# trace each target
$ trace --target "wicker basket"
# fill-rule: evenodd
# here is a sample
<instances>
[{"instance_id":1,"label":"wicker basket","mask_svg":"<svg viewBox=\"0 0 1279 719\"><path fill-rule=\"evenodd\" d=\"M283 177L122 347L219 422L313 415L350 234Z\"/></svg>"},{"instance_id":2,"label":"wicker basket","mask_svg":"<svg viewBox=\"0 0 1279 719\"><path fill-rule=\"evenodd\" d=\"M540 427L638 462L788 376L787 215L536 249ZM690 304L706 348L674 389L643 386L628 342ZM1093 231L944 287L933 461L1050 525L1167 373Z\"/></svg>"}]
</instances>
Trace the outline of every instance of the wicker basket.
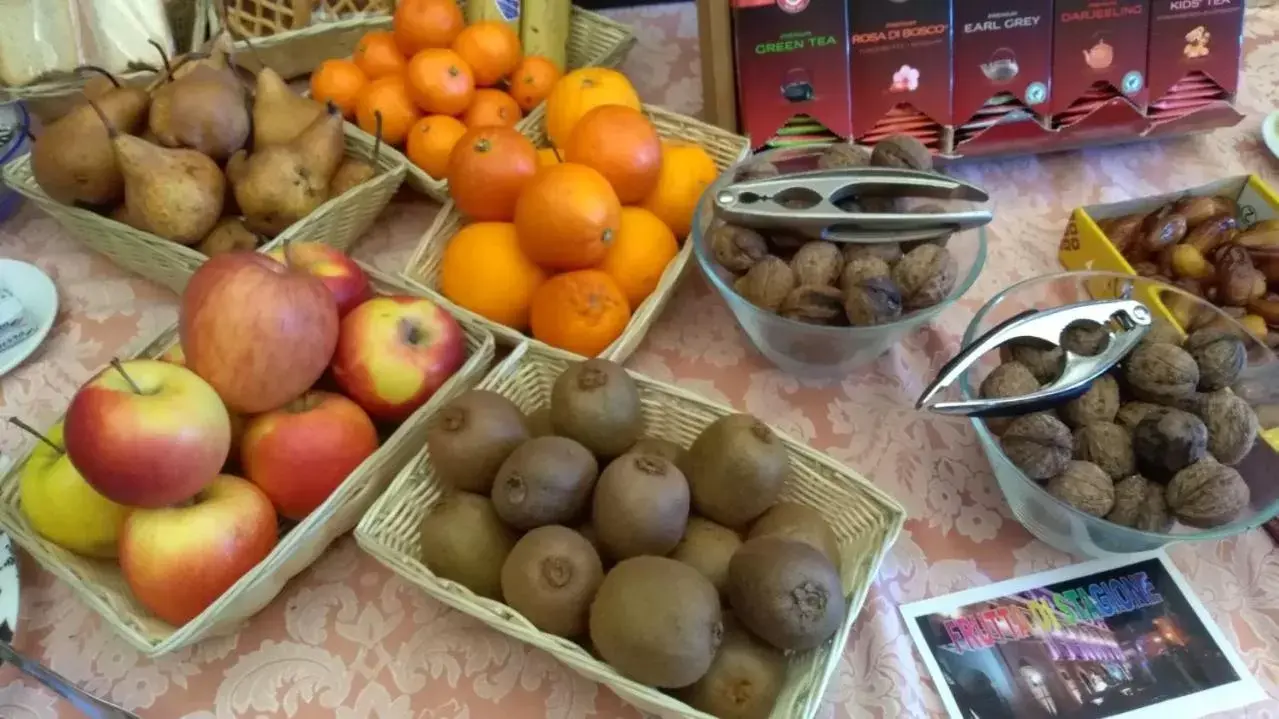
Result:
<instances>
[{"instance_id":1,"label":"wicker basket","mask_svg":"<svg viewBox=\"0 0 1279 719\"><path fill-rule=\"evenodd\" d=\"M318 508L290 530L268 556L197 617L177 629L153 617L133 599L116 563L82 558L45 541L33 531L19 505L19 470L26 458L20 458L0 478L0 526L48 571L69 584L77 595L133 646L151 656L161 655L210 637L230 633L273 600L289 580L314 562L335 539L353 528L372 502L423 445L427 421L438 408L479 381L494 359L494 340L486 330L463 320L468 355L465 363L428 403L413 414ZM124 356L156 357L176 341L176 328L170 328L158 337ZM411 294L413 290L366 267L377 292Z\"/></svg>"},{"instance_id":2,"label":"wicker basket","mask_svg":"<svg viewBox=\"0 0 1279 719\"><path fill-rule=\"evenodd\" d=\"M147 278L180 293L193 271L208 258L194 249L155 236L88 210L62 204L47 196L35 182L31 172L30 159L28 154L8 164L3 169L4 182L35 203L62 225L71 235L124 269ZM398 189L404 179L405 163L399 154L382 152L379 156L379 176L322 205L309 215L281 233L293 239L316 240L346 250L370 227ZM367 158L372 148L372 139L349 123L345 126L347 154Z\"/></svg>"},{"instance_id":3,"label":"wicker basket","mask_svg":"<svg viewBox=\"0 0 1279 719\"><path fill-rule=\"evenodd\" d=\"M827 457L783 435L793 470L783 494L785 499L816 508L830 524L840 543L841 558L840 575L849 606L845 621L832 640L817 649L792 656L784 688L771 716L780 719L806 719L816 715L827 683L836 670L846 641L882 560L903 526L905 509L866 480ZM442 496L443 488L435 478L428 453L423 451L400 473L356 527L355 537L362 548L402 577L440 601L500 631L550 653L586 677L604 683L621 696L646 711L711 719L665 694L625 678L572 641L543 633L507 605L477 596L459 584L436 577L420 562L420 523L429 508ZM734 411L679 389L632 373L639 385L648 436L669 440L687 448L706 425ZM551 386L570 361L565 353L540 349L525 342L501 363L479 386L507 396L527 413L548 404Z\"/></svg>"},{"instance_id":4,"label":"wicker basket","mask_svg":"<svg viewBox=\"0 0 1279 719\"><path fill-rule=\"evenodd\" d=\"M501 342L515 345L527 340L540 344L514 329L489 320L451 303L438 292L440 263L448 243L466 221L450 202L446 204L419 242L403 274L406 279L432 292L459 314L487 326ZM698 144L706 149L720 170L725 170L749 154L749 140L695 119L654 106L645 106L644 111L663 138ZM625 332L599 356L622 362L634 352L669 300L691 257L692 243L684 242L681 251L665 270L656 289L634 312ZM544 131L544 109L539 107L534 109L521 125L521 131L530 137L539 148L549 146Z\"/></svg>"}]
</instances>

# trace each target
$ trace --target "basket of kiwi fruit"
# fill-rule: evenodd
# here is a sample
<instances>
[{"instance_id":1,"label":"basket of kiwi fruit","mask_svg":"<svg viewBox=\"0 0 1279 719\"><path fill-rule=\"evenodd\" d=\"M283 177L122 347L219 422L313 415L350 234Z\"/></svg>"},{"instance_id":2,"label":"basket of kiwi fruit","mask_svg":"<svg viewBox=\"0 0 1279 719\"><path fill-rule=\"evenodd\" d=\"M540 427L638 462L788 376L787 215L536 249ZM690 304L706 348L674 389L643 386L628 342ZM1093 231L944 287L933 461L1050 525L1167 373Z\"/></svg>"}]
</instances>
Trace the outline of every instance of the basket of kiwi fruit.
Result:
<instances>
[{"instance_id":1,"label":"basket of kiwi fruit","mask_svg":"<svg viewBox=\"0 0 1279 719\"><path fill-rule=\"evenodd\" d=\"M426 430L426 447L401 471L356 527L356 540L366 552L441 602L549 653L647 712L696 717L814 717L879 565L904 524L904 508L843 465L777 432L758 419L634 373L609 360L577 357L524 342L480 383L439 410Z\"/></svg>"}]
</instances>

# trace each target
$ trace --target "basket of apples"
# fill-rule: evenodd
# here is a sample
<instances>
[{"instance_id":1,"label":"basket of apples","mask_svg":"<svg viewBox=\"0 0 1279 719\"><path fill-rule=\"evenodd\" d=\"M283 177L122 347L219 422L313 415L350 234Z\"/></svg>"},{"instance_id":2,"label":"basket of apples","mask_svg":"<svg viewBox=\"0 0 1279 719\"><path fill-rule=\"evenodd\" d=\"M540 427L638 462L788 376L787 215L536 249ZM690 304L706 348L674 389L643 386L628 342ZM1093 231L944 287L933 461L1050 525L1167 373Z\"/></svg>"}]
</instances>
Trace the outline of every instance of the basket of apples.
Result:
<instances>
[{"instance_id":1,"label":"basket of apples","mask_svg":"<svg viewBox=\"0 0 1279 719\"><path fill-rule=\"evenodd\" d=\"M290 243L269 252L232 252L211 259L194 274L182 298L178 325L99 371L75 392L65 416L41 432L16 417L10 421L32 435L31 450L0 478L0 525L48 571L62 579L134 647L156 656L232 630L271 602L289 580L316 560L335 539L353 528L367 508L423 445L427 421L439 407L478 382L493 360L494 340L487 331L322 243Z\"/></svg>"}]
</instances>

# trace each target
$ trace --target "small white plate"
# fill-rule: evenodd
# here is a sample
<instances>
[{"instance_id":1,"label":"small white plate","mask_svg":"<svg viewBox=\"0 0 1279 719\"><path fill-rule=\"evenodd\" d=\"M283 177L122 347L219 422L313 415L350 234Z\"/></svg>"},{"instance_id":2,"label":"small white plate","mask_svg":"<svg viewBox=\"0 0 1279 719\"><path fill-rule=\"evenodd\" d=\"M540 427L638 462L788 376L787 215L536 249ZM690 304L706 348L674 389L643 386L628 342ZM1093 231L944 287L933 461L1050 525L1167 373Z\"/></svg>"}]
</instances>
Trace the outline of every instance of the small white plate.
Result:
<instances>
[{"instance_id":1,"label":"small white plate","mask_svg":"<svg viewBox=\"0 0 1279 719\"><path fill-rule=\"evenodd\" d=\"M15 553L10 539L6 534L0 533L0 639L11 643L16 632L20 606L19 585L19 573Z\"/></svg>"},{"instance_id":2,"label":"small white plate","mask_svg":"<svg viewBox=\"0 0 1279 719\"><path fill-rule=\"evenodd\" d=\"M1262 132L1263 140L1270 152L1274 157L1279 158L1279 111L1271 113L1265 117L1262 123Z\"/></svg>"},{"instance_id":3,"label":"small white plate","mask_svg":"<svg viewBox=\"0 0 1279 719\"><path fill-rule=\"evenodd\" d=\"M36 266L15 260L0 259L0 283L11 291L22 304L28 315L29 321L36 325L36 332L19 344L0 353L0 376L4 375L22 363L38 348L50 331L56 318L58 303L57 289L52 280Z\"/></svg>"}]
</instances>

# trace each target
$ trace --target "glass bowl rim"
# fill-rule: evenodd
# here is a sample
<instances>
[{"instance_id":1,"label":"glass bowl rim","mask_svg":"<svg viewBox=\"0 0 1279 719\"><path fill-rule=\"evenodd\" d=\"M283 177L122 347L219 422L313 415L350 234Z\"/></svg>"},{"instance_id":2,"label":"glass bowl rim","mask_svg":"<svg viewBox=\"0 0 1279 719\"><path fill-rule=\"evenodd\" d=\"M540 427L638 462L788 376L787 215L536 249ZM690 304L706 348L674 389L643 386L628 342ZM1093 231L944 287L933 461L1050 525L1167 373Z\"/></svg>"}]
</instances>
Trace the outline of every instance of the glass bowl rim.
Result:
<instances>
[{"instance_id":1,"label":"glass bowl rim","mask_svg":"<svg viewBox=\"0 0 1279 719\"><path fill-rule=\"evenodd\" d=\"M17 109L19 114L19 124L16 129L18 134L13 139L13 143L6 152L0 154L0 167L19 156L20 149L29 144L25 136L31 129L31 119L30 114L24 102L19 100L12 103ZM1 105L10 103L0 103Z\"/></svg>"}]
</instances>

